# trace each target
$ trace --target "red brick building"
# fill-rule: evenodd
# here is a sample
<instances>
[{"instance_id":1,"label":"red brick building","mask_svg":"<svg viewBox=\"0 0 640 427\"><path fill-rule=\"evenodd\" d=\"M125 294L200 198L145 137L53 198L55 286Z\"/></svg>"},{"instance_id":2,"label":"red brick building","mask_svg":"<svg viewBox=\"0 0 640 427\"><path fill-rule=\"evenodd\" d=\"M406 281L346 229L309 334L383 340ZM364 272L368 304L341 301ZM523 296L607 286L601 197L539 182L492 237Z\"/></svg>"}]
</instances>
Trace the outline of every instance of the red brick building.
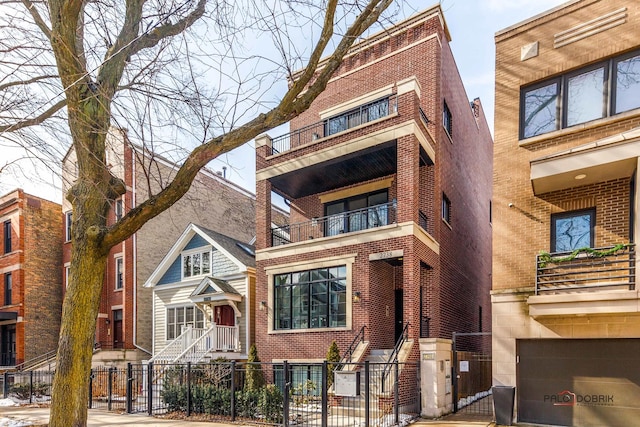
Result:
<instances>
[{"instance_id":1,"label":"red brick building","mask_svg":"<svg viewBox=\"0 0 640 427\"><path fill-rule=\"evenodd\" d=\"M56 350L60 325L62 298L62 276L60 268L62 257L61 208L59 204L27 194L21 188L0 196L0 224L2 224L2 239L0 243L0 367L15 366Z\"/></svg>"},{"instance_id":2,"label":"red brick building","mask_svg":"<svg viewBox=\"0 0 640 427\"><path fill-rule=\"evenodd\" d=\"M342 354L363 327L368 350L392 349L403 332L411 348L404 353L414 360L418 358L418 341L423 338L452 338L452 332L489 331L490 323L491 227L490 223L492 140L479 100L469 102L449 46L450 36L439 4L354 45L337 72L310 109L291 122L292 133L274 139L267 135L257 138L257 239L256 244L257 278L256 343L262 361L323 361L331 341L336 340ZM272 229L272 192L281 195L290 206L290 226Z\"/></svg>"},{"instance_id":3,"label":"red brick building","mask_svg":"<svg viewBox=\"0 0 640 427\"><path fill-rule=\"evenodd\" d=\"M153 328L152 290L142 286L190 222L196 222L213 230L218 230L243 242L250 242L255 236L255 196L216 173L204 169L199 173L187 194L170 208L147 223L133 236L111 249L106 270L98 317L95 343L99 350L94 357L94 363L107 363L147 359L151 357ZM126 183L127 192L121 199L117 200L109 213L108 223L112 223L135 206L160 190L163 182L168 182L179 166L131 143L123 130L112 129L107 138L106 161L112 172ZM67 276L71 252L70 227L73 221L70 202L63 200L65 238L63 259L65 272ZM63 161L63 182L66 190L76 179L75 154L71 149Z\"/></svg>"}]
</instances>

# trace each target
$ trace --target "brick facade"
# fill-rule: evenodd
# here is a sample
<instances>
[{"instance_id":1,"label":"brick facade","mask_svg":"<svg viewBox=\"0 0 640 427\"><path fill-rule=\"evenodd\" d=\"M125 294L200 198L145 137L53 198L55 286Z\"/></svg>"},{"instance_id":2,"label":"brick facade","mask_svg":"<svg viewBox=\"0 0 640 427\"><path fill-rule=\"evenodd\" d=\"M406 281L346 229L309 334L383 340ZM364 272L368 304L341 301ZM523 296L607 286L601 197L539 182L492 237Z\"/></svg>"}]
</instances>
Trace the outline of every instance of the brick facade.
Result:
<instances>
[{"instance_id":1,"label":"brick facade","mask_svg":"<svg viewBox=\"0 0 640 427\"><path fill-rule=\"evenodd\" d=\"M478 117L474 116L448 44L450 40L441 9L437 6L389 29L390 36L374 35L357 45L347 57L324 91L305 112L291 122L291 130L299 129L333 115L326 111L345 111L358 107L357 98L373 100L371 93L386 93L397 102L397 111L390 111L386 117L272 155L269 136L257 144L257 285L256 300L265 302L268 310L256 312L256 343L262 360L323 360L332 340L336 340L340 351L344 352L363 325L371 349L393 349L399 328L409 323L409 337L416 343L420 337L451 338L451 332L477 332L481 323L488 330L491 318L489 301L491 242L490 221L492 139L480 107ZM319 266L347 265L351 274L347 279L347 326L334 328L278 330L274 325L273 272L300 271ZM390 224L323 238L322 227L311 229L301 241L294 237L296 224L324 218L326 201L370 193L369 189L386 190L388 195ZM272 190L289 199L292 243L272 248L270 215ZM306 180L320 190L295 196L286 192L288 183ZM452 201L452 222L449 226L441 218L442 192ZM442 126L443 108L445 100L453 116L453 135L449 136ZM341 174L355 158L359 168L357 180ZM387 161L388 172L381 172L374 163ZM383 159L378 153L384 149L393 160ZM308 177L320 170L321 182ZM411 357L417 358L418 346L414 344ZM482 306L483 322L477 318Z\"/></svg>"},{"instance_id":2,"label":"brick facade","mask_svg":"<svg viewBox=\"0 0 640 427\"><path fill-rule=\"evenodd\" d=\"M570 126L561 121L558 128L525 139L520 117L526 92L553 81L563 85L566 97L569 79L601 65L607 69L606 78L615 74L615 58L637 55L640 44L640 7L636 2L619 1L580 0L570 2L496 33L496 79L493 222L493 280L492 285L493 361L494 383L514 386L519 381L516 367L517 341L531 339L640 338L640 321L636 286L631 283L612 290L605 288L614 278L590 281L591 288L569 292L559 289L551 293L539 294L536 289L537 274L535 257L542 251L552 251L552 215L594 208L593 248L607 248L619 244L632 243L640 230L638 215L638 170L640 107L617 114L611 100L616 85L605 84L603 117ZM630 274L637 284L637 259L625 262L620 275ZM568 99L560 98L557 110L561 118L569 114ZM628 95L638 100L638 88L632 85ZM600 100L593 100L592 105L600 105Z\"/></svg>"},{"instance_id":3,"label":"brick facade","mask_svg":"<svg viewBox=\"0 0 640 427\"><path fill-rule=\"evenodd\" d=\"M11 249L5 248L5 238L0 243L0 302L0 352L2 356L1 366L19 364L50 352L56 349L60 325L62 297L62 272L60 268L62 256L62 230L59 204L27 194L19 188L0 197L0 224L11 223ZM11 274L12 284L9 297L5 283L7 274ZM15 335L11 332L15 327Z\"/></svg>"}]
</instances>

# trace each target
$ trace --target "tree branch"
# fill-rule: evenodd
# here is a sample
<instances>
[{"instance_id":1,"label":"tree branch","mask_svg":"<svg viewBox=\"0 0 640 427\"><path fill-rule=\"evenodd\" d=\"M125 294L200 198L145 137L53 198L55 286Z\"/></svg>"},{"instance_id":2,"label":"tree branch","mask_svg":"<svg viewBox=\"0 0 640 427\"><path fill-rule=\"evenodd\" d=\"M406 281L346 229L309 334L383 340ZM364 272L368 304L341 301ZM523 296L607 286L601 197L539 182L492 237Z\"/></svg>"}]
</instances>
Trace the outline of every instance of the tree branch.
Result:
<instances>
[{"instance_id":1,"label":"tree branch","mask_svg":"<svg viewBox=\"0 0 640 427\"><path fill-rule=\"evenodd\" d=\"M57 103L52 106L47 110L37 117L20 121L10 125L0 125L0 132L9 132L14 131L28 127L38 125L42 123L51 117L57 112L66 106L66 98Z\"/></svg>"},{"instance_id":2,"label":"tree branch","mask_svg":"<svg viewBox=\"0 0 640 427\"><path fill-rule=\"evenodd\" d=\"M50 40L51 38L51 30L46 24L32 2L29 0L22 0L23 5L27 8L33 19L36 24L47 38Z\"/></svg>"},{"instance_id":3,"label":"tree branch","mask_svg":"<svg viewBox=\"0 0 640 427\"><path fill-rule=\"evenodd\" d=\"M11 87L16 86L27 85L38 82L42 80L50 79L59 77L56 75L42 75L44 76L39 76L29 79L9 82L4 84L0 84L0 91L3 91Z\"/></svg>"}]
</instances>

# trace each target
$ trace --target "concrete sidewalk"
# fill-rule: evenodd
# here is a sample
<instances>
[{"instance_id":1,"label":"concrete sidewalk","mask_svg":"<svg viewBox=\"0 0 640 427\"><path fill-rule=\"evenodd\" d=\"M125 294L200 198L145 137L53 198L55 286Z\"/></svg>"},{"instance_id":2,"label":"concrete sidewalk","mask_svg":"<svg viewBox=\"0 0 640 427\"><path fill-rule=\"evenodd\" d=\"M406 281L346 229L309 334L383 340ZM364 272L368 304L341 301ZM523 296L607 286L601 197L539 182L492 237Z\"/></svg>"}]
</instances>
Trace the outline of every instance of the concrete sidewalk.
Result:
<instances>
[{"instance_id":1,"label":"concrete sidewalk","mask_svg":"<svg viewBox=\"0 0 640 427\"><path fill-rule=\"evenodd\" d=\"M88 413L88 427L122 426L174 427L213 427L237 427L242 424L235 424L216 422L200 422L180 420L165 420L141 414L120 414L97 409L91 409ZM48 423L49 415L49 407L44 407L15 406L13 407L0 407L0 419L7 418L16 421L29 422L33 425L42 425ZM451 421L441 420L437 421L425 420L418 420L411 425L413 426L436 427L487 427L495 425L491 422L479 421Z\"/></svg>"}]
</instances>

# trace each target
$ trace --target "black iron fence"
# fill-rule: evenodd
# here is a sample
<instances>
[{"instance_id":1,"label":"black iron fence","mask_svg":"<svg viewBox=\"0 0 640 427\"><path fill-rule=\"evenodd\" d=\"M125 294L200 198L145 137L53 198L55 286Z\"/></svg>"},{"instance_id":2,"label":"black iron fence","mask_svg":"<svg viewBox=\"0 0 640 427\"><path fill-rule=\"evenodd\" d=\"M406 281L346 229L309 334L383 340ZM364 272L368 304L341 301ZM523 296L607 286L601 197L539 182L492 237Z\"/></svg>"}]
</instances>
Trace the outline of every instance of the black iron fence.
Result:
<instances>
[{"instance_id":1,"label":"black iron fence","mask_svg":"<svg viewBox=\"0 0 640 427\"><path fill-rule=\"evenodd\" d=\"M332 372L327 363L285 363L214 362L205 364L128 364L126 368L104 367L91 369L89 380L89 407L129 413L143 413L154 415L204 419L229 422L242 421L273 425L303 425L323 427L354 426L391 426L405 423L420 415L420 375L418 363L348 363L339 371ZM46 401L50 399L53 371L25 371L21 372L6 372L0 379L5 398L9 397L23 402Z\"/></svg>"}]
</instances>

